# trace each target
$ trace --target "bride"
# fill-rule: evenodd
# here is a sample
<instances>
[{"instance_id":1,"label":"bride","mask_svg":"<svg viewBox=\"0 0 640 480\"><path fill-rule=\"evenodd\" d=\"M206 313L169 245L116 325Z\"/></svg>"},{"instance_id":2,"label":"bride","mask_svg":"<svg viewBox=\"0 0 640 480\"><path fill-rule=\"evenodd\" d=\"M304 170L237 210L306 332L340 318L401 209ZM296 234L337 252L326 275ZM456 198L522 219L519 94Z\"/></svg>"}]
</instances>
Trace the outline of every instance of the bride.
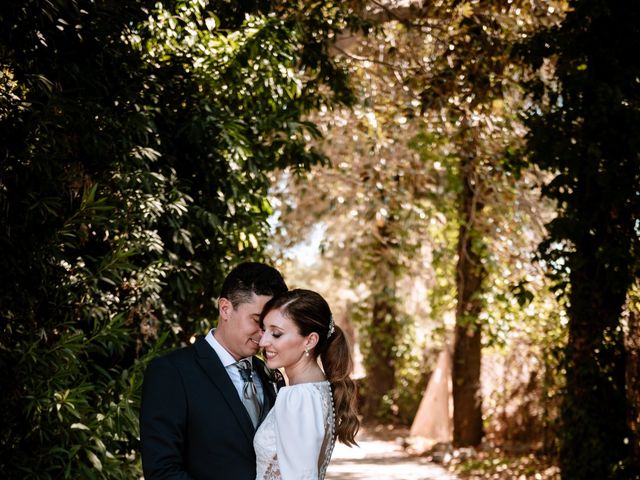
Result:
<instances>
[{"instance_id":1,"label":"bride","mask_svg":"<svg viewBox=\"0 0 640 480\"><path fill-rule=\"evenodd\" d=\"M257 480L323 480L336 440L353 447L359 426L356 410L355 384L348 376L352 368L352 361L346 339L341 329L335 325L327 302L318 294L313 291L298 289L286 292L271 299L264 307L260 319L264 333L260 342L268 368L283 368L290 384L280 389L275 404L257 430L254 439L257 467Z\"/></svg>"}]
</instances>

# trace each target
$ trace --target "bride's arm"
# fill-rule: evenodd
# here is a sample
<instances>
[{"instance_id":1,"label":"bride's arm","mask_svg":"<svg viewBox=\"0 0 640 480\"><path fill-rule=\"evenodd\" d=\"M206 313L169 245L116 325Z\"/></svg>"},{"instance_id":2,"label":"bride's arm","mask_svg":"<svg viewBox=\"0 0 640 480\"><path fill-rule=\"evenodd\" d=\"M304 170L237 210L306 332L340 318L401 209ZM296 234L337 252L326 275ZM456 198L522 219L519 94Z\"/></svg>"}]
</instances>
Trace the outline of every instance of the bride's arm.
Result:
<instances>
[{"instance_id":1,"label":"bride's arm","mask_svg":"<svg viewBox=\"0 0 640 480\"><path fill-rule=\"evenodd\" d=\"M324 424L322 402L319 392L307 387L286 387L280 390L275 406L276 440L277 454L282 480L318 480L318 461L324 437Z\"/></svg>"}]
</instances>

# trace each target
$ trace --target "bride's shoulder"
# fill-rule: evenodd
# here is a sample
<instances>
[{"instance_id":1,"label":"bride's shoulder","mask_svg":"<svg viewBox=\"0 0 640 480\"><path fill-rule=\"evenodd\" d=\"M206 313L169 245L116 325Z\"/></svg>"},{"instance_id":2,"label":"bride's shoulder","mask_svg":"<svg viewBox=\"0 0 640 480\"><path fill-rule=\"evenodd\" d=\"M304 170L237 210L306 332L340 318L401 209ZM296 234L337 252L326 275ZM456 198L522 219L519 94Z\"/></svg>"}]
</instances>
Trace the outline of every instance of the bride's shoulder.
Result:
<instances>
[{"instance_id":1,"label":"bride's shoulder","mask_svg":"<svg viewBox=\"0 0 640 480\"><path fill-rule=\"evenodd\" d=\"M282 388L278 393L273 411L277 432L285 432L289 435L302 429L309 440L316 440L324 435L325 427L325 419L328 413L330 394L322 390L328 387L328 381L326 386L321 383L305 383L292 385Z\"/></svg>"},{"instance_id":2,"label":"bride's shoulder","mask_svg":"<svg viewBox=\"0 0 640 480\"><path fill-rule=\"evenodd\" d=\"M291 407L295 406L294 404L302 403L312 401L322 396L323 392L329 388L329 381L323 381L321 382L315 382L303 383L282 387L279 391L276 399L276 403L285 404L292 404Z\"/></svg>"}]
</instances>

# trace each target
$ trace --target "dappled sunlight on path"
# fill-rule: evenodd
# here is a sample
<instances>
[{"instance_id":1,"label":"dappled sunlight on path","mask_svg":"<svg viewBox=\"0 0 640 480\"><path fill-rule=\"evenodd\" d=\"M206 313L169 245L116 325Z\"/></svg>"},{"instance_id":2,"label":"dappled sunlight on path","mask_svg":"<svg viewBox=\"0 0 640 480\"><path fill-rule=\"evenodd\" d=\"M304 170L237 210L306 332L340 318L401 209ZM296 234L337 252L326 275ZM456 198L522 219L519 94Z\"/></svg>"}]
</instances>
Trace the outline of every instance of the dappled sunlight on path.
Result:
<instances>
[{"instance_id":1,"label":"dappled sunlight on path","mask_svg":"<svg viewBox=\"0 0 640 480\"><path fill-rule=\"evenodd\" d=\"M350 448L340 443L336 445L326 477L327 480L366 480L370 479L383 480L454 480L458 478L440 466L420 457L412 457L406 454L399 443L393 440L384 440L373 437L364 432L358 439L359 447Z\"/></svg>"}]
</instances>

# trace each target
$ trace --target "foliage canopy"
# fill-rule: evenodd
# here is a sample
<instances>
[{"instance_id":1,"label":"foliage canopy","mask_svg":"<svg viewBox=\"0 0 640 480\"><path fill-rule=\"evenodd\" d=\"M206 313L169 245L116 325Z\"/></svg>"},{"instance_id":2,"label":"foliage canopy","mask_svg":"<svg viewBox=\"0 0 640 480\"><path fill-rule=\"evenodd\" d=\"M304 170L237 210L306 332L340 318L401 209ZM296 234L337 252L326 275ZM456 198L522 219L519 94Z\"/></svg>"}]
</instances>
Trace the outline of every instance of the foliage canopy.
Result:
<instances>
[{"instance_id":1,"label":"foliage canopy","mask_svg":"<svg viewBox=\"0 0 640 480\"><path fill-rule=\"evenodd\" d=\"M344 73L328 56L324 38L345 23L339 7L316 4L300 9L297 3L173 1L159 3L79 0L45 3L34 1L5 1L0 8L0 217L0 269L3 287L0 291L2 388L0 405L7 418L0 429L1 469L8 478L131 478L140 475L137 454L137 413L142 369L158 349L181 345L214 320L216 288L231 265L244 258L261 259L272 208L266 198L268 170L289 165L302 169L323 159L307 143L317 132L301 116L319 105L350 101Z\"/></svg>"}]
</instances>

